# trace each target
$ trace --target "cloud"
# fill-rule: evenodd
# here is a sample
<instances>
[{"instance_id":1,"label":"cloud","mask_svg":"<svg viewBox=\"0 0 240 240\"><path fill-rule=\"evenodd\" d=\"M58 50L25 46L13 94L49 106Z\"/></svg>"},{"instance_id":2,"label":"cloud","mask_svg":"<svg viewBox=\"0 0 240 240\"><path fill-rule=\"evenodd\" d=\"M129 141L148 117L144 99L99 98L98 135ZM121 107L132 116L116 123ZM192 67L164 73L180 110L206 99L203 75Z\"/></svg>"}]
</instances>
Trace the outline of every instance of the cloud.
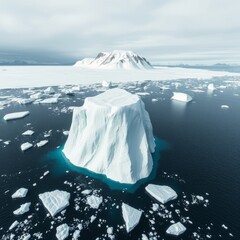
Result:
<instances>
[{"instance_id":1,"label":"cloud","mask_svg":"<svg viewBox=\"0 0 240 240\"><path fill-rule=\"evenodd\" d=\"M201 61L205 60L224 61L224 57L240 62L240 50L239 46L240 38L240 25L238 9L240 9L240 1L236 0L156 0L149 1L145 0L120 1L104 0L93 0L89 1L77 0L50 0L46 1L30 0L0 0L0 53L13 57L24 58L31 58L31 52L33 58L48 61L72 61L85 56L94 56L100 51L110 51L116 48L121 49L132 49L142 55L155 62L167 60L168 61L190 61L199 55ZM208 52L204 56L200 52Z\"/></svg>"}]
</instances>

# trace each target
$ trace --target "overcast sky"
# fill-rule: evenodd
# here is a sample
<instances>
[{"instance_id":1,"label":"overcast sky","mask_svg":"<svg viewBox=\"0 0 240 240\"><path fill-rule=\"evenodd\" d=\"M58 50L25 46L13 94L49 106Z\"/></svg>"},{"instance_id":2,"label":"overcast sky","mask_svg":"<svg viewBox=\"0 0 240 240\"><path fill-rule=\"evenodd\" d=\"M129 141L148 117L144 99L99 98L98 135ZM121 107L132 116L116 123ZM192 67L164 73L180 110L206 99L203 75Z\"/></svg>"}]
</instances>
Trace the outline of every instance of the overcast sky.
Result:
<instances>
[{"instance_id":1,"label":"overcast sky","mask_svg":"<svg viewBox=\"0 0 240 240\"><path fill-rule=\"evenodd\" d=\"M240 63L240 0L118 0L17 0L0 0L0 61L7 60L30 60L42 63L71 63L84 57L95 57L99 51L111 51L115 49L129 49L147 58L150 62L166 64L171 63L215 63L219 62Z\"/></svg>"}]
</instances>

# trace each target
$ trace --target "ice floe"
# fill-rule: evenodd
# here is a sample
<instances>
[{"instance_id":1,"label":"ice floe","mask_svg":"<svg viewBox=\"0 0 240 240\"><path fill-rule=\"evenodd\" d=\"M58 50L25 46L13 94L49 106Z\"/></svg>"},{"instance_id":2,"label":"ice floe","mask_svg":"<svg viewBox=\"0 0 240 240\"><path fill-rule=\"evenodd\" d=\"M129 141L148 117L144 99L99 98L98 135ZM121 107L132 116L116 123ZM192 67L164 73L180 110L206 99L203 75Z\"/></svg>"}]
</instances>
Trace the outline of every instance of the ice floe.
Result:
<instances>
[{"instance_id":1,"label":"ice floe","mask_svg":"<svg viewBox=\"0 0 240 240\"><path fill-rule=\"evenodd\" d=\"M142 211L140 211L128 205L129 204L122 203L122 212L123 218L125 222L127 232L129 232L131 231L136 227L140 220L142 213Z\"/></svg>"},{"instance_id":2,"label":"ice floe","mask_svg":"<svg viewBox=\"0 0 240 240\"><path fill-rule=\"evenodd\" d=\"M171 225L166 231L167 234L178 236L185 232L186 231L186 227L180 222L178 222L176 223Z\"/></svg>"},{"instance_id":3,"label":"ice floe","mask_svg":"<svg viewBox=\"0 0 240 240\"><path fill-rule=\"evenodd\" d=\"M28 114L29 116L29 111L24 111L22 112L15 112L7 114L2 118L5 118L3 119L7 121L11 120L20 119L26 117Z\"/></svg>"},{"instance_id":4,"label":"ice floe","mask_svg":"<svg viewBox=\"0 0 240 240\"><path fill-rule=\"evenodd\" d=\"M25 151L33 147L33 144L29 143L30 142L26 142L22 144L21 143L21 147L20 145L22 151Z\"/></svg>"},{"instance_id":5,"label":"ice floe","mask_svg":"<svg viewBox=\"0 0 240 240\"><path fill-rule=\"evenodd\" d=\"M163 204L167 203L168 201L173 200L177 198L177 194L173 189L168 186L160 185L150 184L146 186L145 189L150 195Z\"/></svg>"},{"instance_id":6,"label":"ice floe","mask_svg":"<svg viewBox=\"0 0 240 240\"><path fill-rule=\"evenodd\" d=\"M21 207L19 208L13 212L15 215L21 215L29 211L30 209L31 204L32 203L28 202L19 206Z\"/></svg>"},{"instance_id":7,"label":"ice floe","mask_svg":"<svg viewBox=\"0 0 240 240\"><path fill-rule=\"evenodd\" d=\"M86 203L92 208L97 209L98 209L101 204L103 200L103 199L102 197L98 197L93 195L89 196L88 195Z\"/></svg>"},{"instance_id":8,"label":"ice floe","mask_svg":"<svg viewBox=\"0 0 240 240\"><path fill-rule=\"evenodd\" d=\"M22 188L18 189L13 195L12 193L12 198L21 198L26 197L27 193L28 193L28 189L25 188Z\"/></svg>"},{"instance_id":9,"label":"ice floe","mask_svg":"<svg viewBox=\"0 0 240 240\"><path fill-rule=\"evenodd\" d=\"M62 240L66 239L69 235L69 226L65 223L63 224L62 224L56 228L56 236L58 240Z\"/></svg>"},{"instance_id":10,"label":"ice floe","mask_svg":"<svg viewBox=\"0 0 240 240\"><path fill-rule=\"evenodd\" d=\"M185 93L179 92L173 92L173 95L171 99L174 100L175 100L183 102L188 102L192 101L192 97L189 95Z\"/></svg>"},{"instance_id":11,"label":"ice floe","mask_svg":"<svg viewBox=\"0 0 240 240\"><path fill-rule=\"evenodd\" d=\"M54 190L54 191L42 193L43 194L39 194L39 197L41 200L46 209L48 210L52 217L53 217L64 209L69 205L70 193L66 192L67 191Z\"/></svg>"},{"instance_id":12,"label":"ice floe","mask_svg":"<svg viewBox=\"0 0 240 240\"><path fill-rule=\"evenodd\" d=\"M41 140L40 142L36 143L37 147L42 147L48 143L48 140Z\"/></svg>"},{"instance_id":13,"label":"ice floe","mask_svg":"<svg viewBox=\"0 0 240 240\"><path fill-rule=\"evenodd\" d=\"M30 130L28 130L24 132L21 134L25 136L30 136L34 134L34 131Z\"/></svg>"}]
</instances>

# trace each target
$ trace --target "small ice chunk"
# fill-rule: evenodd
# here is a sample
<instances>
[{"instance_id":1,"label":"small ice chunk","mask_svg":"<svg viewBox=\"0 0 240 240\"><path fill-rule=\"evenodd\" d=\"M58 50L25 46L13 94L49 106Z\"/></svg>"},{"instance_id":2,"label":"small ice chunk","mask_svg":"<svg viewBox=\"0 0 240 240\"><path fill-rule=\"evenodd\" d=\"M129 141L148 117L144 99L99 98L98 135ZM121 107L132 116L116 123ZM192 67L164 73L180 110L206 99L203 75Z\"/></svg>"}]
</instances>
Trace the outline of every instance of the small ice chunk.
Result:
<instances>
[{"instance_id":1,"label":"small ice chunk","mask_svg":"<svg viewBox=\"0 0 240 240\"><path fill-rule=\"evenodd\" d=\"M180 101L183 102L188 102L192 101L192 97L189 95L185 93L177 92L173 92L173 95L171 99L174 100Z\"/></svg>"},{"instance_id":2,"label":"small ice chunk","mask_svg":"<svg viewBox=\"0 0 240 240\"><path fill-rule=\"evenodd\" d=\"M66 192L67 191L53 190L55 191L48 192L42 193L44 194L39 194L39 197L43 203L43 204L45 207L50 213L52 217L53 217L64 209L69 205L70 193Z\"/></svg>"},{"instance_id":3,"label":"small ice chunk","mask_svg":"<svg viewBox=\"0 0 240 240\"><path fill-rule=\"evenodd\" d=\"M25 188L22 188L18 189L13 195L12 193L12 198L21 198L26 197L27 193L28 193L28 189Z\"/></svg>"},{"instance_id":4,"label":"small ice chunk","mask_svg":"<svg viewBox=\"0 0 240 240\"><path fill-rule=\"evenodd\" d=\"M20 208L19 208L13 212L15 215L21 215L29 211L29 210L31 203L29 202L26 203L21 205Z\"/></svg>"},{"instance_id":5,"label":"small ice chunk","mask_svg":"<svg viewBox=\"0 0 240 240\"><path fill-rule=\"evenodd\" d=\"M73 234L72 240L78 240L80 236L80 230L75 230Z\"/></svg>"},{"instance_id":6,"label":"small ice chunk","mask_svg":"<svg viewBox=\"0 0 240 240\"><path fill-rule=\"evenodd\" d=\"M37 143L37 147L41 147L47 144L48 142L48 140L43 140Z\"/></svg>"},{"instance_id":7,"label":"small ice chunk","mask_svg":"<svg viewBox=\"0 0 240 240\"><path fill-rule=\"evenodd\" d=\"M2 118L7 121L11 120L20 119L26 117L28 114L29 116L29 111L25 111L21 112L15 112L7 114Z\"/></svg>"},{"instance_id":8,"label":"small ice chunk","mask_svg":"<svg viewBox=\"0 0 240 240\"><path fill-rule=\"evenodd\" d=\"M32 144L28 142L24 143L21 145L21 150L24 151L25 151L31 148L32 146L33 148L33 144Z\"/></svg>"},{"instance_id":9,"label":"small ice chunk","mask_svg":"<svg viewBox=\"0 0 240 240\"><path fill-rule=\"evenodd\" d=\"M87 197L87 202L86 202L91 208L98 209L101 204L103 200L103 199L102 197L98 197L93 195Z\"/></svg>"},{"instance_id":10,"label":"small ice chunk","mask_svg":"<svg viewBox=\"0 0 240 240\"><path fill-rule=\"evenodd\" d=\"M227 105L221 105L221 108L224 109L229 109L229 106Z\"/></svg>"},{"instance_id":11,"label":"small ice chunk","mask_svg":"<svg viewBox=\"0 0 240 240\"><path fill-rule=\"evenodd\" d=\"M139 222L142 214L142 211L140 211L124 203L122 203L122 212L123 218L125 222L127 232L129 232L134 229Z\"/></svg>"},{"instance_id":12,"label":"small ice chunk","mask_svg":"<svg viewBox=\"0 0 240 240\"><path fill-rule=\"evenodd\" d=\"M58 98L57 97L53 97L51 98L47 98L39 102L42 104L54 104L58 103Z\"/></svg>"},{"instance_id":13,"label":"small ice chunk","mask_svg":"<svg viewBox=\"0 0 240 240\"><path fill-rule=\"evenodd\" d=\"M142 238L140 239L144 240L148 240L148 237L144 234L142 234Z\"/></svg>"},{"instance_id":14,"label":"small ice chunk","mask_svg":"<svg viewBox=\"0 0 240 240\"><path fill-rule=\"evenodd\" d=\"M63 131L63 133L66 137L67 136L69 135L69 131Z\"/></svg>"},{"instance_id":15,"label":"small ice chunk","mask_svg":"<svg viewBox=\"0 0 240 240\"><path fill-rule=\"evenodd\" d=\"M29 240L31 237L32 236L28 233L24 235L19 239L24 240Z\"/></svg>"},{"instance_id":16,"label":"small ice chunk","mask_svg":"<svg viewBox=\"0 0 240 240\"><path fill-rule=\"evenodd\" d=\"M9 230L11 230L15 228L19 223L17 220L13 222L9 228Z\"/></svg>"},{"instance_id":17,"label":"small ice chunk","mask_svg":"<svg viewBox=\"0 0 240 240\"><path fill-rule=\"evenodd\" d=\"M178 236L185 232L186 230L186 228L181 222L177 222L177 223L171 225L166 231L166 233L171 235Z\"/></svg>"},{"instance_id":18,"label":"small ice chunk","mask_svg":"<svg viewBox=\"0 0 240 240\"><path fill-rule=\"evenodd\" d=\"M173 200L177 198L177 194L173 189L168 186L161 185L149 184L145 189L150 195L163 204L167 203L168 201Z\"/></svg>"},{"instance_id":19,"label":"small ice chunk","mask_svg":"<svg viewBox=\"0 0 240 240\"><path fill-rule=\"evenodd\" d=\"M107 233L108 235L112 235L113 233L113 227L108 227L107 229Z\"/></svg>"},{"instance_id":20,"label":"small ice chunk","mask_svg":"<svg viewBox=\"0 0 240 240\"><path fill-rule=\"evenodd\" d=\"M43 94L40 92L30 95L30 98L34 99L38 99L43 97Z\"/></svg>"},{"instance_id":21,"label":"small ice chunk","mask_svg":"<svg viewBox=\"0 0 240 240\"><path fill-rule=\"evenodd\" d=\"M30 130L28 130L24 132L23 131L22 135L29 136L33 135L34 133L34 131Z\"/></svg>"},{"instance_id":22,"label":"small ice chunk","mask_svg":"<svg viewBox=\"0 0 240 240\"><path fill-rule=\"evenodd\" d=\"M87 190L83 190L81 193L84 195L88 195L93 191L89 189L85 189Z\"/></svg>"},{"instance_id":23,"label":"small ice chunk","mask_svg":"<svg viewBox=\"0 0 240 240\"><path fill-rule=\"evenodd\" d=\"M213 83L210 83L208 86L208 90L215 90L216 89Z\"/></svg>"},{"instance_id":24,"label":"small ice chunk","mask_svg":"<svg viewBox=\"0 0 240 240\"><path fill-rule=\"evenodd\" d=\"M66 224L62 224L56 228L56 236L58 240L62 240L66 239L69 235L69 226L65 223Z\"/></svg>"},{"instance_id":25,"label":"small ice chunk","mask_svg":"<svg viewBox=\"0 0 240 240\"><path fill-rule=\"evenodd\" d=\"M48 87L48 88L44 90L44 93L49 94L54 94L55 92L55 91L52 87Z\"/></svg>"},{"instance_id":26,"label":"small ice chunk","mask_svg":"<svg viewBox=\"0 0 240 240\"><path fill-rule=\"evenodd\" d=\"M33 102L34 100L30 98L28 99L19 99L18 102L20 104L28 104Z\"/></svg>"},{"instance_id":27,"label":"small ice chunk","mask_svg":"<svg viewBox=\"0 0 240 240\"><path fill-rule=\"evenodd\" d=\"M102 86L108 88L110 88L112 84L110 84L112 83L105 80L102 82Z\"/></svg>"}]
</instances>

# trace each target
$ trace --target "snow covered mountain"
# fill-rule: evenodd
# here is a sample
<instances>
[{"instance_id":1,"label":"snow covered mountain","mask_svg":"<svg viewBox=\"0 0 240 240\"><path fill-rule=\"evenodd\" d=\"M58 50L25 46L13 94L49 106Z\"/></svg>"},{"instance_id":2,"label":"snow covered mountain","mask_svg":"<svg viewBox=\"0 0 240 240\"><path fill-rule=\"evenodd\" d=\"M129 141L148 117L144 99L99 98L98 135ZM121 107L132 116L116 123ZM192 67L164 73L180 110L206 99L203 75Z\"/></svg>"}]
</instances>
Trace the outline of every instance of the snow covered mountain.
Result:
<instances>
[{"instance_id":1,"label":"snow covered mountain","mask_svg":"<svg viewBox=\"0 0 240 240\"><path fill-rule=\"evenodd\" d=\"M114 50L114 51L110 53L108 52L101 52L95 57L97 58L85 58L81 61L77 61L74 65L75 66L83 68L99 69L152 69L151 65L144 57L140 57L140 56L131 51L118 50Z\"/></svg>"}]
</instances>

